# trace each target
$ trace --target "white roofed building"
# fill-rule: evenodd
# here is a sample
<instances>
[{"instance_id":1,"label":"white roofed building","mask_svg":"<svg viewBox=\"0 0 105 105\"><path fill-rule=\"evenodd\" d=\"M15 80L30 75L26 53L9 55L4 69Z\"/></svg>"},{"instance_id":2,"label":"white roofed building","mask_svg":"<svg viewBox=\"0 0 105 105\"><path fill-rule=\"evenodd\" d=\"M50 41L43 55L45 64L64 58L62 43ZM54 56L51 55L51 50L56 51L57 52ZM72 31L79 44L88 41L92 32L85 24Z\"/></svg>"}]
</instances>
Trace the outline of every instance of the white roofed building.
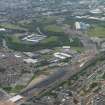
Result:
<instances>
[{"instance_id":1,"label":"white roofed building","mask_svg":"<svg viewBox=\"0 0 105 105\"><path fill-rule=\"evenodd\" d=\"M81 28L80 22L75 22L75 26L76 30L80 30Z\"/></svg>"}]
</instances>

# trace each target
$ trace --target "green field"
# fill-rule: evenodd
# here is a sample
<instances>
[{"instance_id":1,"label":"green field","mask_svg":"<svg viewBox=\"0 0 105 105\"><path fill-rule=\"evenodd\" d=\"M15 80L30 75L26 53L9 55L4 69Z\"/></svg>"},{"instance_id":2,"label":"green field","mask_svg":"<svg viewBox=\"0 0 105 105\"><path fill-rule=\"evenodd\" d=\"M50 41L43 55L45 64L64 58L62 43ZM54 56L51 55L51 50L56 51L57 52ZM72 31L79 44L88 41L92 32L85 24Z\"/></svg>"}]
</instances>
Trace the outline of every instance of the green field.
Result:
<instances>
[{"instance_id":1,"label":"green field","mask_svg":"<svg viewBox=\"0 0 105 105\"><path fill-rule=\"evenodd\" d=\"M53 43L58 41L58 37L56 36L51 36L41 41L42 44L46 44Z\"/></svg>"},{"instance_id":2,"label":"green field","mask_svg":"<svg viewBox=\"0 0 105 105\"><path fill-rule=\"evenodd\" d=\"M19 85L14 86L16 87L8 86L2 86L1 88L5 90L6 92L11 93L17 93L21 91L24 87L25 86Z\"/></svg>"},{"instance_id":3,"label":"green field","mask_svg":"<svg viewBox=\"0 0 105 105\"><path fill-rule=\"evenodd\" d=\"M44 30L49 32L53 32L60 33L58 32L62 33L64 31L62 27L54 24L52 25L45 26Z\"/></svg>"},{"instance_id":4,"label":"green field","mask_svg":"<svg viewBox=\"0 0 105 105\"><path fill-rule=\"evenodd\" d=\"M105 27L97 26L94 27L89 29L87 33L89 36L96 37L105 37Z\"/></svg>"},{"instance_id":5,"label":"green field","mask_svg":"<svg viewBox=\"0 0 105 105\"><path fill-rule=\"evenodd\" d=\"M6 39L8 47L11 49L12 49L20 51L33 51L42 49L47 48L52 48L56 47L67 46L69 45L73 47L82 47L82 44L78 38L74 38L72 42L70 42L68 37L64 32L64 31L63 27L57 24L56 25L56 20L60 17L56 16L51 16L47 17L43 16L44 17L38 18L38 17L32 20L26 20L20 21L15 24L8 23L0 24L1 27L8 29L12 29L13 31L14 32L10 35L5 35L5 39ZM23 32L25 32L38 33L37 27L39 27L42 33L43 33L48 37L38 43L35 44L35 43L30 42L21 40ZM77 50L81 51L81 48L77 48ZM15 30L17 31L14 31Z\"/></svg>"},{"instance_id":6,"label":"green field","mask_svg":"<svg viewBox=\"0 0 105 105\"><path fill-rule=\"evenodd\" d=\"M71 47L72 49L78 52L80 52L80 53L84 51L84 48L82 47Z\"/></svg>"},{"instance_id":7,"label":"green field","mask_svg":"<svg viewBox=\"0 0 105 105\"><path fill-rule=\"evenodd\" d=\"M71 43L68 38L68 37L64 35L58 36L53 35L49 36L43 40L36 44L31 42L23 41L21 39L19 34L16 34L12 36L6 36L6 38L5 38L7 42L8 47L15 50L24 51L33 51L42 49L47 48L51 48L63 46L67 46L70 45L70 46L75 48L76 50L76 51L80 52L84 49L81 48L83 47L81 41L77 38L73 38L73 40Z\"/></svg>"},{"instance_id":8,"label":"green field","mask_svg":"<svg viewBox=\"0 0 105 105\"><path fill-rule=\"evenodd\" d=\"M14 36L12 36L11 39L12 42L16 43L20 43L21 42L19 38L20 37Z\"/></svg>"},{"instance_id":9,"label":"green field","mask_svg":"<svg viewBox=\"0 0 105 105\"><path fill-rule=\"evenodd\" d=\"M5 24L0 24L0 28L1 27L8 29L19 30L25 31L28 30L24 28L19 26L20 25L17 25L9 23L3 23Z\"/></svg>"}]
</instances>

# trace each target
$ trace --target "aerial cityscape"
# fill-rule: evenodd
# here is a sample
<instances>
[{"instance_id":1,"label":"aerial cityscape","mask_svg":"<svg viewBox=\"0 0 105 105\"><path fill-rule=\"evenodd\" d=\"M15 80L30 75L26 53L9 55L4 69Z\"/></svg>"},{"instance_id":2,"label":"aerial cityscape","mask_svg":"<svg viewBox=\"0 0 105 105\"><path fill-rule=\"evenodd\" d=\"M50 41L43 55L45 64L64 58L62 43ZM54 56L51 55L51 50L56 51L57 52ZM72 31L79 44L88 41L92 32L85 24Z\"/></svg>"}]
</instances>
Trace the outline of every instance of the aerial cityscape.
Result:
<instances>
[{"instance_id":1,"label":"aerial cityscape","mask_svg":"<svg viewBox=\"0 0 105 105\"><path fill-rule=\"evenodd\" d=\"M0 105L105 105L105 0L0 0Z\"/></svg>"}]
</instances>

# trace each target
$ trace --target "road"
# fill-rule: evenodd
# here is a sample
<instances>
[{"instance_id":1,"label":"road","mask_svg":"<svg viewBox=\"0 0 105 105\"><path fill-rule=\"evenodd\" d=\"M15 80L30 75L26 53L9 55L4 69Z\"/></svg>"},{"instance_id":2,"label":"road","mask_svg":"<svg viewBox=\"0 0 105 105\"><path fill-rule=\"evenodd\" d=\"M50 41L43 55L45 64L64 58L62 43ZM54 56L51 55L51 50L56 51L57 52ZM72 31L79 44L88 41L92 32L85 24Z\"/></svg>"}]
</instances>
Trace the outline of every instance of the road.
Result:
<instances>
[{"instance_id":1,"label":"road","mask_svg":"<svg viewBox=\"0 0 105 105\"><path fill-rule=\"evenodd\" d=\"M32 98L34 96L38 96L40 92L48 90L50 88L54 87L63 81L67 80L72 76L81 71L81 69L80 65L76 65L78 64L74 65L69 65L62 68L58 68L60 69L56 71L58 72L56 72L48 77L48 78L38 83L33 86L28 88L28 89L22 91L20 94L21 95L27 98L28 100L28 98ZM93 58L90 59L93 60Z\"/></svg>"},{"instance_id":2,"label":"road","mask_svg":"<svg viewBox=\"0 0 105 105\"><path fill-rule=\"evenodd\" d=\"M50 86L48 85L50 85L55 82L55 81L60 79L65 76L65 75L67 71L62 69L63 70L58 70L58 71L51 75L46 79L42 81L27 89L21 92L21 95L25 97L31 97L36 94L39 93L41 93L39 92L45 89L48 89L46 88Z\"/></svg>"},{"instance_id":3,"label":"road","mask_svg":"<svg viewBox=\"0 0 105 105\"><path fill-rule=\"evenodd\" d=\"M67 34L69 38L74 37L75 37L79 38L82 43L84 47L84 48L88 49L92 49L97 50L96 45L96 44L92 42L90 38L88 37L89 36L84 33L80 31L78 31L74 30L69 28L71 27L65 26L64 32L66 33L64 34Z\"/></svg>"},{"instance_id":4,"label":"road","mask_svg":"<svg viewBox=\"0 0 105 105\"><path fill-rule=\"evenodd\" d=\"M27 98L27 99L32 97L34 96L38 96L40 92L47 90L50 88L54 87L55 86L63 81L67 80L72 76L79 72L81 70L80 63L79 65L75 64L76 65L69 65L62 68L58 68L60 69L58 70L53 74L49 75L50 76L46 79L45 79L38 83L33 86L32 86L27 89L23 90L20 94L21 95ZM74 32L76 36L77 37L81 40L84 45L85 48L92 49L96 49L96 48L95 44L92 43L90 39L86 36L82 36L84 35L81 36L81 33L79 33L78 37L77 34L76 30L75 33L73 30L73 34ZM68 33L70 35L71 32L72 31L67 29L66 33ZM92 58L88 61L87 62L89 62L91 60L93 60L93 57L90 57Z\"/></svg>"}]
</instances>

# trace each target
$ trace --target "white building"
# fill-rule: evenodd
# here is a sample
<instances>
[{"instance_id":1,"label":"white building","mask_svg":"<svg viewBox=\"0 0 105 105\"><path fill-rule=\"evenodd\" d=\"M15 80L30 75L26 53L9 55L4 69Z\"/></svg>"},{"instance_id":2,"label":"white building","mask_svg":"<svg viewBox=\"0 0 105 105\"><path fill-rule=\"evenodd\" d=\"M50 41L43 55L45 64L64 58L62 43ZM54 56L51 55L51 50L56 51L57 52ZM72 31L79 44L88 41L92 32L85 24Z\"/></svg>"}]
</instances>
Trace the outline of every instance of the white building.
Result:
<instances>
[{"instance_id":1,"label":"white building","mask_svg":"<svg viewBox=\"0 0 105 105\"><path fill-rule=\"evenodd\" d=\"M0 33L2 31L6 31L6 29L4 28L0 28Z\"/></svg>"},{"instance_id":2,"label":"white building","mask_svg":"<svg viewBox=\"0 0 105 105\"><path fill-rule=\"evenodd\" d=\"M71 55L64 53L63 53L58 52L54 53L54 56L61 59L64 59L72 57Z\"/></svg>"},{"instance_id":3,"label":"white building","mask_svg":"<svg viewBox=\"0 0 105 105\"><path fill-rule=\"evenodd\" d=\"M16 96L15 96L9 99L9 101L13 102L14 103L21 100L22 98L23 100L23 97L19 95L18 95Z\"/></svg>"},{"instance_id":4,"label":"white building","mask_svg":"<svg viewBox=\"0 0 105 105\"><path fill-rule=\"evenodd\" d=\"M64 46L61 48L66 49L70 49L70 46Z\"/></svg>"},{"instance_id":5,"label":"white building","mask_svg":"<svg viewBox=\"0 0 105 105\"><path fill-rule=\"evenodd\" d=\"M80 22L75 22L75 26L76 30L80 30L81 28Z\"/></svg>"},{"instance_id":6,"label":"white building","mask_svg":"<svg viewBox=\"0 0 105 105\"><path fill-rule=\"evenodd\" d=\"M36 59L26 58L28 59L23 59L24 62L29 63L33 63L33 64L38 62L38 60Z\"/></svg>"}]
</instances>

